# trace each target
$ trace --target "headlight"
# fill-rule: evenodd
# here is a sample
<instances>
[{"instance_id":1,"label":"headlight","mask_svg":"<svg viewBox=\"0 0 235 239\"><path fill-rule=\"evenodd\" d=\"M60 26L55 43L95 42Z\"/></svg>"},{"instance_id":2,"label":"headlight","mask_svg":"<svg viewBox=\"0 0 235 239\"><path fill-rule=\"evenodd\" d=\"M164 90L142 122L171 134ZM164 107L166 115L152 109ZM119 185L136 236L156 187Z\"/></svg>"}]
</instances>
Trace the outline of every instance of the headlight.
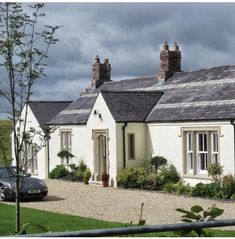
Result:
<instances>
[{"instance_id":1,"label":"headlight","mask_svg":"<svg viewBox=\"0 0 235 239\"><path fill-rule=\"evenodd\" d=\"M39 182L42 186L47 187L47 186L43 181L39 181Z\"/></svg>"}]
</instances>

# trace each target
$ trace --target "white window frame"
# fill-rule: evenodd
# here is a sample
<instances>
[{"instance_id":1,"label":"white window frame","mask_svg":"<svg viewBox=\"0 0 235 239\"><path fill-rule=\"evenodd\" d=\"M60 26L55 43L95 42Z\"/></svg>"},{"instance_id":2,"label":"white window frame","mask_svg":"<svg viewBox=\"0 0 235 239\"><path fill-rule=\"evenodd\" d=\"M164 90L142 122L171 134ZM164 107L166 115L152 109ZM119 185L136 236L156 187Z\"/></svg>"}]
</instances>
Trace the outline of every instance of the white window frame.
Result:
<instances>
[{"instance_id":1,"label":"white window frame","mask_svg":"<svg viewBox=\"0 0 235 239\"><path fill-rule=\"evenodd\" d=\"M193 173L193 153L194 155L193 148L193 132L187 132L186 135L186 141L187 145L186 145L187 161L187 173ZM190 146L190 142L191 140L191 144ZM190 140L188 139L191 138Z\"/></svg>"},{"instance_id":2,"label":"white window frame","mask_svg":"<svg viewBox=\"0 0 235 239\"><path fill-rule=\"evenodd\" d=\"M218 141L219 141L218 133L216 132L211 132L211 163L219 163L219 145Z\"/></svg>"},{"instance_id":3,"label":"white window frame","mask_svg":"<svg viewBox=\"0 0 235 239\"><path fill-rule=\"evenodd\" d=\"M65 150L71 153L72 151L72 131L67 129L61 129L60 132L61 146L61 150ZM61 158L61 163L65 165L71 164L70 163L70 158L66 159L68 158L63 158L62 160Z\"/></svg>"},{"instance_id":4,"label":"white window frame","mask_svg":"<svg viewBox=\"0 0 235 239\"><path fill-rule=\"evenodd\" d=\"M198 173L201 174L207 174L208 172L208 137L207 132L197 132L196 134L196 138L197 146L196 144L197 152L197 165ZM199 143L199 135L203 135L201 145L202 145L202 149L199 148L200 144ZM201 162L202 164L202 156L204 156L204 163L203 167L206 169L201 169L202 167ZM206 138L206 143L205 141Z\"/></svg>"},{"instance_id":5,"label":"white window frame","mask_svg":"<svg viewBox=\"0 0 235 239\"><path fill-rule=\"evenodd\" d=\"M38 156L37 145L33 144L31 146L30 144L29 153L29 158L30 162L29 167L29 172L33 174L36 174L37 176L38 172Z\"/></svg>"}]
</instances>

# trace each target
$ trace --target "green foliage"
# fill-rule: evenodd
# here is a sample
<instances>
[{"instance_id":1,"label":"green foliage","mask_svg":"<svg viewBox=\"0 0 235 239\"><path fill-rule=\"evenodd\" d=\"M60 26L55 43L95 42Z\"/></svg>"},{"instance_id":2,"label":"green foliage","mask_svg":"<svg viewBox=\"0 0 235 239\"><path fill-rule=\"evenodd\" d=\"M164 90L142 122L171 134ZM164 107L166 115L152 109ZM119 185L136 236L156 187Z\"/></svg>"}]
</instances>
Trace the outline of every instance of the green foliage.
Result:
<instances>
[{"instance_id":1,"label":"green foliage","mask_svg":"<svg viewBox=\"0 0 235 239\"><path fill-rule=\"evenodd\" d=\"M56 155L59 157L63 159L64 158L70 158L71 156L71 158L75 156L66 150L62 150Z\"/></svg>"},{"instance_id":2,"label":"green foliage","mask_svg":"<svg viewBox=\"0 0 235 239\"><path fill-rule=\"evenodd\" d=\"M165 184L172 182L173 183L177 183L180 179L180 177L176 169L173 165L164 165L159 168L157 173L158 179L158 187L162 189L163 188Z\"/></svg>"},{"instance_id":3,"label":"green foliage","mask_svg":"<svg viewBox=\"0 0 235 239\"><path fill-rule=\"evenodd\" d=\"M173 192L179 195L191 195L192 188L191 188L189 184L185 184L183 180L178 181L180 182L174 183L167 183L164 187L164 191L172 193Z\"/></svg>"},{"instance_id":4,"label":"green foliage","mask_svg":"<svg viewBox=\"0 0 235 239\"><path fill-rule=\"evenodd\" d=\"M142 168L138 168L134 169L130 168L125 168L121 173L121 174L117 176L117 185L121 187L128 188L142 188L142 183L143 185L147 176L147 170L146 170Z\"/></svg>"},{"instance_id":5,"label":"green foliage","mask_svg":"<svg viewBox=\"0 0 235 239\"><path fill-rule=\"evenodd\" d=\"M157 171L160 166L163 166L167 164L167 159L163 158L165 157L160 156L156 156L152 158L151 157L150 162L151 166Z\"/></svg>"},{"instance_id":6,"label":"green foliage","mask_svg":"<svg viewBox=\"0 0 235 239\"><path fill-rule=\"evenodd\" d=\"M225 199L230 199L235 192L235 181L233 176L231 175L225 175L223 178L218 181L217 181L207 184L200 183L195 186L192 190L192 195L194 196L198 196L206 198Z\"/></svg>"},{"instance_id":7,"label":"green foliage","mask_svg":"<svg viewBox=\"0 0 235 239\"><path fill-rule=\"evenodd\" d=\"M211 176L212 176L213 180L216 181L220 180L221 176L223 172L223 166L219 166L221 165L217 163L215 163L211 164L208 168L208 175Z\"/></svg>"},{"instance_id":8,"label":"green foliage","mask_svg":"<svg viewBox=\"0 0 235 239\"><path fill-rule=\"evenodd\" d=\"M181 221L188 223L193 222L206 221L210 221L215 220L215 218L223 214L224 210L219 208L214 205L213 205L206 210L204 210L201 206L197 205L193 205L195 206L192 206L190 211L179 208L176 209L176 212L177 211L184 214L181 218ZM206 236L206 234L204 230L202 229L196 229L194 230L198 235L199 236ZM187 230L185 231L178 232L182 235L188 234L191 230Z\"/></svg>"},{"instance_id":9,"label":"green foliage","mask_svg":"<svg viewBox=\"0 0 235 239\"><path fill-rule=\"evenodd\" d=\"M12 131L12 122L8 120L0 120L0 165L10 165L11 161L12 161L11 148L11 142L10 135Z\"/></svg>"},{"instance_id":10,"label":"green foliage","mask_svg":"<svg viewBox=\"0 0 235 239\"><path fill-rule=\"evenodd\" d=\"M87 168L84 173L84 179L85 179L89 180L91 176L91 172L90 169Z\"/></svg>"},{"instance_id":11,"label":"green foliage","mask_svg":"<svg viewBox=\"0 0 235 239\"><path fill-rule=\"evenodd\" d=\"M176 183L179 181L180 177L175 168L173 165L164 165L166 166L161 166L158 171L152 170L147 170L144 168L135 168L137 169L128 168L124 169L117 177L117 185L121 187L128 188L137 188L149 190L158 190L163 188L165 184L170 183Z\"/></svg>"},{"instance_id":12,"label":"green foliage","mask_svg":"<svg viewBox=\"0 0 235 239\"><path fill-rule=\"evenodd\" d=\"M49 178L54 179L62 178L63 177L67 175L68 175L69 171L66 169L64 165L57 165L56 168L53 169L49 174Z\"/></svg>"},{"instance_id":13,"label":"green foliage","mask_svg":"<svg viewBox=\"0 0 235 239\"><path fill-rule=\"evenodd\" d=\"M235 192L235 182L234 177L230 174L231 175L226 175L223 177L221 190L222 192L222 197L225 199L230 199Z\"/></svg>"}]
</instances>

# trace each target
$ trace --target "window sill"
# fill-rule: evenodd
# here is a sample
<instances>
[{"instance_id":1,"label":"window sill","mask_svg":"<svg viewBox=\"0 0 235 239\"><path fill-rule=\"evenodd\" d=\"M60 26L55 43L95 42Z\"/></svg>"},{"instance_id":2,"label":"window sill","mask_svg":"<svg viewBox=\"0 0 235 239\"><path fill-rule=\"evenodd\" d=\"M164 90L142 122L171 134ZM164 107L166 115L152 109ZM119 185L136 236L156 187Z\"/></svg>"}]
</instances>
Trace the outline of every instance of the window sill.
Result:
<instances>
[{"instance_id":1,"label":"window sill","mask_svg":"<svg viewBox=\"0 0 235 239\"><path fill-rule=\"evenodd\" d=\"M208 180L212 180L212 177L207 175L208 174L198 174L194 175L189 173L186 174L185 175L184 173L183 178L187 178L200 179Z\"/></svg>"}]
</instances>

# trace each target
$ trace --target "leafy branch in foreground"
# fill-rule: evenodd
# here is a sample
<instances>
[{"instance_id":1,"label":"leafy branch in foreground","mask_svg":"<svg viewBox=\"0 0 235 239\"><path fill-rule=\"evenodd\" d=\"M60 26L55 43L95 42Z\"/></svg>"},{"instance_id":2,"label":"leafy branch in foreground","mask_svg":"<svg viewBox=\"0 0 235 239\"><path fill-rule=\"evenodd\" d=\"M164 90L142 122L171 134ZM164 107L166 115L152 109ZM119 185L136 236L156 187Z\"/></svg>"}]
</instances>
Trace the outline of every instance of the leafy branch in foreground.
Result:
<instances>
[{"instance_id":1,"label":"leafy branch in foreground","mask_svg":"<svg viewBox=\"0 0 235 239\"><path fill-rule=\"evenodd\" d=\"M43 129L37 132L33 129L29 130L27 126L29 109L28 103L33 93L33 88L35 84L41 77L45 76L45 69L49 48L59 40L54 37L56 31L61 26L44 26L40 25L40 19L46 15L42 11L44 3L31 4L29 11L25 11L25 6L20 3L8 2L4 2L0 4L0 67L4 72L1 74L5 76L4 81L0 82L0 100L4 99L9 104L10 117L12 124L12 137L14 156L16 168L16 185L15 189L16 199L16 232L20 231L20 186L19 182L20 178L20 168L28 168L33 161L37 152L44 146L49 137ZM40 138L41 135L43 139L38 145L33 139L36 135ZM29 154L30 146L34 147L36 153ZM1 147L0 151L6 151L5 147ZM6 162L6 157L4 157Z\"/></svg>"},{"instance_id":2,"label":"leafy branch in foreground","mask_svg":"<svg viewBox=\"0 0 235 239\"><path fill-rule=\"evenodd\" d=\"M224 210L219 208L214 204L206 210L204 210L201 206L197 205L192 206L190 211L179 208L176 209L176 212L177 211L184 214L183 216L182 214L181 221L182 221L187 223L205 221L210 221L215 220L215 218L223 214ZM206 234L204 230L202 229L195 229L194 231L196 232L198 236L206 236ZM186 230L188 231L183 231L177 232L182 236L184 236L186 234L190 233L192 230Z\"/></svg>"}]
</instances>

